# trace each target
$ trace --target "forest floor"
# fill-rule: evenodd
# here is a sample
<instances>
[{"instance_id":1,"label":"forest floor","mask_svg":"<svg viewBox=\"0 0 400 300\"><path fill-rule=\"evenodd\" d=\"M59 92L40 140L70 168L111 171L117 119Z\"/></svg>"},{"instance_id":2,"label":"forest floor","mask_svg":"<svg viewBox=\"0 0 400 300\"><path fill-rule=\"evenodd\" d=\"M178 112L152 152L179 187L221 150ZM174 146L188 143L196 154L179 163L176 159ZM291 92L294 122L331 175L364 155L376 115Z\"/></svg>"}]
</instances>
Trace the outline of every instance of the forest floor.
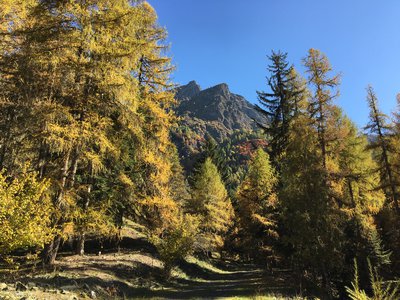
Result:
<instances>
[{"instance_id":1,"label":"forest floor","mask_svg":"<svg viewBox=\"0 0 400 300\"><path fill-rule=\"evenodd\" d=\"M73 255L69 252L65 251L61 253L56 263L52 269L44 269L40 266L26 266L16 270L0 270L0 299L57 299L66 300L79 299L294 299L295 292L291 284L290 272L283 270L278 270L268 273L257 265L230 260L218 259L201 260L194 257L189 257L173 270L171 277L167 280L162 275L162 263L157 257L154 247L142 237L125 239L119 252L111 250L96 254L88 254L83 256Z\"/></svg>"}]
</instances>

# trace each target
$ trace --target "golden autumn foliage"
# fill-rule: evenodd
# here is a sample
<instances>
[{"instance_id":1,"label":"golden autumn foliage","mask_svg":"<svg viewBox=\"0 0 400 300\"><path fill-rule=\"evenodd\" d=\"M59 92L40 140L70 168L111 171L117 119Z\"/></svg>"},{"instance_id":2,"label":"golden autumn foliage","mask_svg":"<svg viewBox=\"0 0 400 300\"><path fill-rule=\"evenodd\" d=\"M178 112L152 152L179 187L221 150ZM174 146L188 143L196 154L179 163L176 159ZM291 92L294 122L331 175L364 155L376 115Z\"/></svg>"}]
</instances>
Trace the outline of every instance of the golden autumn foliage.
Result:
<instances>
[{"instance_id":1,"label":"golden autumn foliage","mask_svg":"<svg viewBox=\"0 0 400 300\"><path fill-rule=\"evenodd\" d=\"M38 180L35 173L30 172L25 168L21 174L14 178L7 178L4 172L0 173L0 227L2 232L0 236L0 257L4 258L8 254L14 250L31 248L37 250L41 250L46 242L52 239L55 232L51 227L51 217L52 209L50 200L46 192L49 185L48 181Z\"/></svg>"},{"instance_id":2,"label":"golden autumn foliage","mask_svg":"<svg viewBox=\"0 0 400 300\"><path fill-rule=\"evenodd\" d=\"M255 153L253 158L250 163L248 171L244 180L238 189L237 196L238 207L239 229L241 238L241 242L248 252L255 254L260 250L266 255L272 255L272 246L278 237L277 226L277 216L276 216L278 200L276 190L278 180L277 175L273 167L271 166L268 154L259 147Z\"/></svg>"},{"instance_id":3,"label":"golden autumn foliage","mask_svg":"<svg viewBox=\"0 0 400 300\"><path fill-rule=\"evenodd\" d=\"M120 0L115 1L95 0L81 2L71 1L2 1L0 47L1 101L0 168L6 168L9 172L20 169L28 158L41 177L50 179L49 194L54 206L52 226L74 228L80 240L84 240L85 231L102 228L117 214L119 221L126 215L161 233L178 216L179 212L168 186L171 176L171 162L172 145L169 139L169 130L176 118L170 108L174 101L169 78L172 68L164 47L165 30L158 25L156 12L147 2ZM60 236L46 248L57 249ZM20 145L18 153L14 151L16 145ZM48 260L54 261L54 252Z\"/></svg>"},{"instance_id":4,"label":"golden autumn foliage","mask_svg":"<svg viewBox=\"0 0 400 300\"><path fill-rule=\"evenodd\" d=\"M310 49L304 61L306 80L288 63L286 53L272 51L268 91L258 93L261 106L257 109L265 114L270 123L261 125L266 134L251 140L250 136L236 148L233 142L236 131L223 149L211 138L197 154L203 163L195 172L192 186L187 185L186 171L181 166L178 150L170 138L171 130L179 121L174 112L174 85L170 79L173 68L166 43L166 30L158 25L156 12L147 1L115 0L60 1L52 0L0 0L0 230L0 258L18 250L44 250L44 263L53 263L63 239L71 238L78 242L76 252L83 255L87 234L112 236L121 231L125 219L140 224L157 249L167 274L177 262L196 250L207 252L223 249L226 240L233 237L239 240L236 250L245 256L278 262L278 258L286 258L285 265L301 277L312 278L320 287L329 288L344 281L349 270L348 262L355 257L369 258L378 266L388 265L390 255L398 267L399 223L400 155L400 115L396 114L393 124L379 109L375 92L369 86L367 100L371 110L367 136L361 133L333 101L338 97L339 75L332 75L333 69L327 57L320 50ZM247 166L242 159L261 144L268 152L258 149ZM240 168L230 168L229 163L240 164ZM229 235L235 223L235 235Z\"/></svg>"},{"instance_id":5,"label":"golden autumn foliage","mask_svg":"<svg viewBox=\"0 0 400 300\"><path fill-rule=\"evenodd\" d=\"M224 244L225 235L232 224L234 216L233 208L226 189L223 183L216 167L212 162L208 157L197 172L192 190L192 197L188 205L188 211L199 217L200 221L200 233L198 243L201 249L208 251L221 248Z\"/></svg>"},{"instance_id":6,"label":"golden autumn foliage","mask_svg":"<svg viewBox=\"0 0 400 300\"><path fill-rule=\"evenodd\" d=\"M339 93L335 90L339 81L339 77L330 75L332 69L326 57L319 51L311 49L304 62L308 72L311 91L308 103L293 122L289 141L288 150L283 158L281 175L282 185L279 192L281 204L283 232L282 241L294 260L296 268L306 268L311 274L322 277L322 284L334 281L333 277L348 272L345 260L355 257L372 257L377 264L387 264L389 254L385 250L379 235L375 217L382 209L385 197L379 186L379 179L374 171L377 167L365 136L359 133L355 126L332 101Z\"/></svg>"},{"instance_id":7,"label":"golden autumn foliage","mask_svg":"<svg viewBox=\"0 0 400 300\"><path fill-rule=\"evenodd\" d=\"M175 224L166 230L161 237L154 236L152 240L156 246L159 253L160 257L164 264L164 270L167 276L168 276L173 266L178 262L193 252L199 228L199 221L197 217L187 214L185 214L180 216Z\"/></svg>"}]
</instances>

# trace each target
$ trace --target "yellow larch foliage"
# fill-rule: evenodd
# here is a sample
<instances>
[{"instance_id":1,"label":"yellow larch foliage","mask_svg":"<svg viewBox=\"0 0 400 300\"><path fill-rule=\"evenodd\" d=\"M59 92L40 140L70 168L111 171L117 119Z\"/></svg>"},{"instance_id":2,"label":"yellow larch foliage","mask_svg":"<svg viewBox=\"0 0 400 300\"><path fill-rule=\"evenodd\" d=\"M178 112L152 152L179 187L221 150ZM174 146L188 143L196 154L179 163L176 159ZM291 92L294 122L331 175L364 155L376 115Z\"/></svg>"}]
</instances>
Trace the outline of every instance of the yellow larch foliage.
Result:
<instances>
[{"instance_id":1,"label":"yellow larch foliage","mask_svg":"<svg viewBox=\"0 0 400 300\"><path fill-rule=\"evenodd\" d=\"M218 172L217 168L212 162L209 157L201 166L195 177L195 182L192 191L192 197L188 205L188 210L199 217L200 221L200 236L198 242L201 248L208 251L218 249L222 247L228 230L232 224L234 213L230 198Z\"/></svg>"},{"instance_id":2,"label":"yellow larch foliage","mask_svg":"<svg viewBox=\"0 0 400 300\"><path fill-rule=\"evenodd\" d=\"M46 192L49 184L46 180L42 181L38 180L35 173L30 173L26 167L23 172L16 177L11 179L7 178L4 173L0 173L0 227L2 231L0 238L0 257L4 257L11 252L17 249L37 248L39 251L52 237L55 232L51 226L51 220L50 220L52 208L50 200Z\"/></svg>"},{"instance_id":3,"label":"yellow larch foliage","mask_svg":"<svg viewBox=\"0 0 400 300\"><path fill-rule=\"evenodd\" d=\"M264 254L268 256L272 256L272 246L278 237L277 228L277 220L276 211L278 200L276 192L276 188L278 181L277 173L271 165L268 154L259 148L250 162L249 169L243 182L239 187L237 193L238 211L239 223L238 221L240 245L255 256L262 248L268 252Z\"/></svg>"}]
</instances>

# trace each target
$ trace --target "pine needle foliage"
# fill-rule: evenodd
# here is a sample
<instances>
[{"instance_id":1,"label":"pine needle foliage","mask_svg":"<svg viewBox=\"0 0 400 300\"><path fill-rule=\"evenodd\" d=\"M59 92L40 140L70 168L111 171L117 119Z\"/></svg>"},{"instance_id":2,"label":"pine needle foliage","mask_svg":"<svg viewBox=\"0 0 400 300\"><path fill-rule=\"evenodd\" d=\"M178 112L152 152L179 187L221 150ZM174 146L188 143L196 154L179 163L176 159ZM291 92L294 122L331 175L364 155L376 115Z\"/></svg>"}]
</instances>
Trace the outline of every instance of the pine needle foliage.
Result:
<instances>
[{"instance_id":1,"label":"pine needle foliage","mask_svg":"<svg viewBox=\"0 0 400 300\"><path fill-rule=\"evenodd\" d=\"M270 73L270 77L267 78L267 84L270 90L269 92L257 92L260 105L256 108L266 116L269 121L269 125L263 124L259 124L266 132L270 136L271 156L273 163L285 151L288 141L288 133L291 121L296 109L296 98L300 96L304 90L300 88L295 82L296 78L292 68L287 61L287 53L277 52L272 51L272 54L268 58L271 63L267 69Z\"/></svg>"},{"instance_id":2,"label":"pine needle foliage","mask_svg":"<svg viewBox=\"0 0 400 300\"><path fill-rule=\"evenodd\" d=\"M7 175L14 176L29 159L41 178L50 179L49 194L53 203L52 226L74 228L81 241L79 253L83 253L85 231L108 227L110 220L122 220L123 216L128 216L148 226L150 232L156 228L162 232L179 214L168 185L172 174L170 128L176 119L170 108L174 101L169 78L172 69L165 44L166 30L157 24L157 16L153 8L145 1L107 0L73 1L10 1L1 1L0 26L0 129L0 167L7 170ZM62 235L46 246L45 261L53 264Z\"/></svg>"},{"instance_id":3,"label":"pine needle foliage","mask_svg":"<svg viewBox=\"0 0 400 300\"><path fill-rule=\"evenodd\" d=\"M378 273L377 269L373 266L368 258L368 266L370 281L371 296L364 290L360 288L359 281L359 273L358 268L357 261L358 260L354 259L354 277L350 287L346 287L347 293L350 299L355 300L393 300L398 299L399 295L398 290L399 292L400 284L397 282L385 282L381 276Z\"/></svg>"}]
</instances>

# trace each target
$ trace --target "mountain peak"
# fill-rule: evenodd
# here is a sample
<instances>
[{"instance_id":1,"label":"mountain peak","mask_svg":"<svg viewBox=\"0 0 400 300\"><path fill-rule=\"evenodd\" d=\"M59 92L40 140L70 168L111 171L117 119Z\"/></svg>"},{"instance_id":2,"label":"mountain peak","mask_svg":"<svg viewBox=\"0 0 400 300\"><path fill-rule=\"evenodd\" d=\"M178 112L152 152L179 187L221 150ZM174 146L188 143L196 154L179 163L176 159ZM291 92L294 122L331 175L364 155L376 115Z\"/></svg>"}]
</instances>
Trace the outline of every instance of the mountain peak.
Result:
<instances>
[{"instance_id":1,"label":"mountain peak","mask_svg":"<svg viewBox=\"0 0 400 300\"><path fill-rule=\"evenodd\" d=\"M224 83L219 83L221 84L217 84L217 85L213 87L215 88L227 90L229 91L229 87L228 84Z\"/></svg>"},{"instance_id":2,"label":"mountain peak","mask_svg":"<svg viewBox=\"0 0 400 300\"><path fill-rule=\"evenodd\" d=\"M193 80L188 83L189 84L179 86L176 90L176 99L181 100L187 100L195 96L202 91L201 90L200 86L197 83L197 82Z\"/></svg>"},{"instance_id":3,"label":"mountain peak","mask_svg":"<svg viewBox=\"0 0 400 300\"><path fill-rule=\"evenodd\" d=\"M199 88L199 86L195 80L191 80L186 86L198 86Z\"/></svg>"},{"instance_id":4,"label":"mountain peak","mask_svg":"<svg viewBox=\"0 0 400 300\"><path fill-rule=\"evenodd\" d=\"M176 98L181 101L176 110L178 115L187 119L182 123L190 123L197 122L197 125L202 124L201 127L207 127L207 131L215 138L220 141L230 135L236 130L251 130L256 128L256 124L253 120L261 121L263 117L255 110L254 106L241 96L230 92L228 85L224 82L201 91L195 81L191 81L186 85L179 88ZM202 131L201 135L205 134Z\"/></svg>"},{"instance_id":5,"label":"mountain peak","mask_svg":"<svg viewBox=\"0 0 400 300\"><path fill-rule=\"evenodd\" d=\"M230 93L229 86L225 83L221 83L204 90L204 92L209 91L207 92L218 93L216 94L221 93L228 95Z\"/></svg>"}]
</instances>

